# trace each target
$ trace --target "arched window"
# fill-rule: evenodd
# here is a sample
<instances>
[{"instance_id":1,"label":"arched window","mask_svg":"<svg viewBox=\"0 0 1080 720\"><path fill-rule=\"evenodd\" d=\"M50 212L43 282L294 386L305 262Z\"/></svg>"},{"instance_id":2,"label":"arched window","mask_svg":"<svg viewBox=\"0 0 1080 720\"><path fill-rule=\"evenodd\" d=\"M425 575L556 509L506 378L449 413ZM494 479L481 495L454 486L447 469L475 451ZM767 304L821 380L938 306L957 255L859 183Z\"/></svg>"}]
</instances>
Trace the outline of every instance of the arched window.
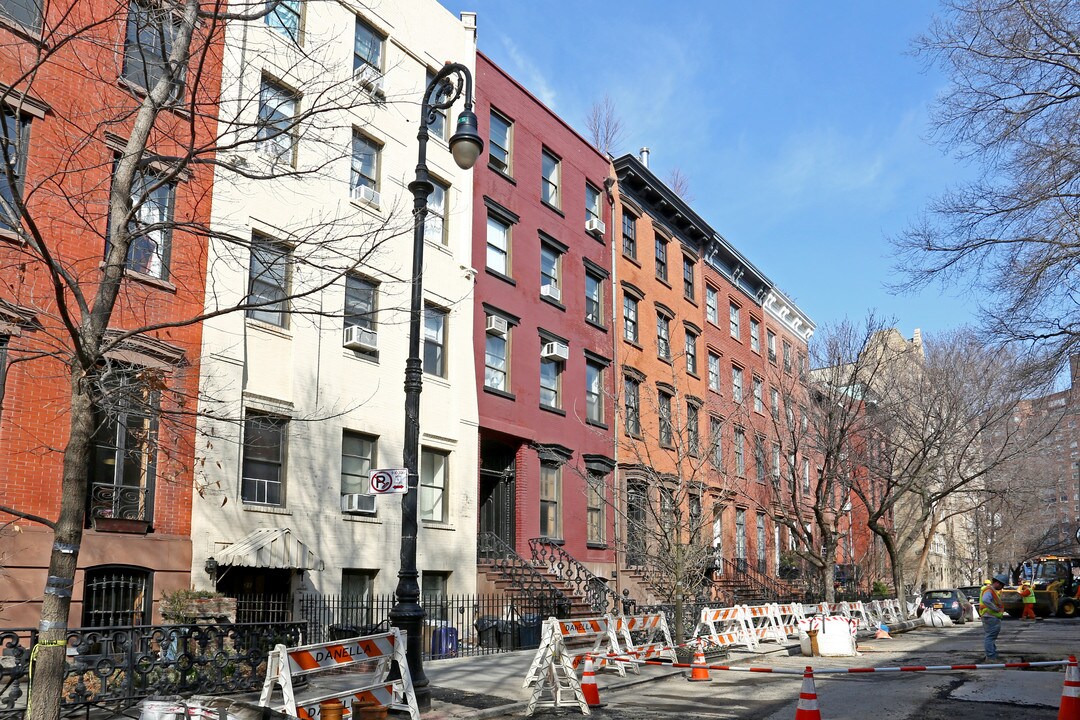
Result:
<instances>
[{"instance_id":1,"label":"arched window","mask_svg":"<svg viewBox=\"0 0 1080 720\"><path fill-rule=\"evenodd\" d=\"M152 573L144 568L128 566L100 566L86 569L84 577L82 627L114 627L147 624L152 594Z\"/></svg>"}]
</instances>

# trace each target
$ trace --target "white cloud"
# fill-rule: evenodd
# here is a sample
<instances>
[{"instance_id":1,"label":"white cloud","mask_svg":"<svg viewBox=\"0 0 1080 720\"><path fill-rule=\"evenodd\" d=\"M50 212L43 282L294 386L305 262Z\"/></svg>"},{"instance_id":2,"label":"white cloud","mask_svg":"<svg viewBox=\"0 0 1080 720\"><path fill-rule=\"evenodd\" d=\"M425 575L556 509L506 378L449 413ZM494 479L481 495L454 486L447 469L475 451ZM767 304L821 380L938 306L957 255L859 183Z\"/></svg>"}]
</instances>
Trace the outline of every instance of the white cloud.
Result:
<instances>
[{"instance_id":1,"label":"white cloud","mask_svg":"<svg viewBox=\"0 0 1080 720\"><path fill-rule=\"evenodd\" d=\"M518 46L510 37L503 35L500 39L508 55L515 66L510 74L517 79L551 109L555 109L556 93L552 85L538 67L522 52Z\"/></svg>"}]
</instances>

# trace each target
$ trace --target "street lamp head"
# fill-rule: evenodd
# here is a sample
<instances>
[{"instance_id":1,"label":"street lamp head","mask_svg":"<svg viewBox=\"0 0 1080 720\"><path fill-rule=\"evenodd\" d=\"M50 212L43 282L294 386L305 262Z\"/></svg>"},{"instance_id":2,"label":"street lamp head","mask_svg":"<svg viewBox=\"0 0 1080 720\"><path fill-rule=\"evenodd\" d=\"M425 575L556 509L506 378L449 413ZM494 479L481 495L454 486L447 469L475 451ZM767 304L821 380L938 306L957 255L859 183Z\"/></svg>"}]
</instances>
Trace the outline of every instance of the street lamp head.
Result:
<instances>
[{"instance_id":1,"label":"street lamp head","mask_svg":"<svg viewBox=\"0 0 1080 720\"><path fill-rule=\"evenodd\" d=\"M469 109L465 109L459 114L455 133L449 140L450 150L457 165L462 169L467 170L473 167L483 150L484 144L479 134L476 115Z\"/></svg>"}]
</instances>

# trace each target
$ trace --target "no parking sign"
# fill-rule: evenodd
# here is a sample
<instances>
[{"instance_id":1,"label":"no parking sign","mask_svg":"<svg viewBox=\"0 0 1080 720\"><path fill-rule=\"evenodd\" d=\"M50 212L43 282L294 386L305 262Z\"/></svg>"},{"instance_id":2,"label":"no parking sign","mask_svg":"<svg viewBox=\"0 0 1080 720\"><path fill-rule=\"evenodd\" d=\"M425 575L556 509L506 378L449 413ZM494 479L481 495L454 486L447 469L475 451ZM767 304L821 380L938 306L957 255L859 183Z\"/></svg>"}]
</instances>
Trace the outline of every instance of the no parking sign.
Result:
<instances>
[{"instance_id":1,"label":"no parking sign","mask_svg":"<svg viewBox=\"0 0 1080 720\"><path fill-rule=\"evenodd\" d=\"M372 494L405 494L408 490L408 471L403 468L381 469L370 471L370 490Z\"/></svg>"}]
</instances>

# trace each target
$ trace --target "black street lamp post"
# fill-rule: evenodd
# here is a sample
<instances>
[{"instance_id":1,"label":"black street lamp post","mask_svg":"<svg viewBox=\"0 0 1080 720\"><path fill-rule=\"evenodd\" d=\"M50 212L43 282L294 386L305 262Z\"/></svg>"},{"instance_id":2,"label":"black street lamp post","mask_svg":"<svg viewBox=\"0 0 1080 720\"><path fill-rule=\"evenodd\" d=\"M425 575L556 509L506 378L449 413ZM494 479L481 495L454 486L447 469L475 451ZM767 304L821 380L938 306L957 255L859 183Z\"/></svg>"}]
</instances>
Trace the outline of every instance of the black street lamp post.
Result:
<instances>
[{"instance_id":1,"label":"black street lamp post","mask_svg":"<svg viewBox=\"0 0 1080 720\"><path fill-rule=\"evenodd\" d=\"M402 496L402 517L400 559L395 605L390 613L391 624L407 633L406 657L419 709L430 709L431 697L422 661L422 624L425 613L420 603L419 575L416 564L418 521L420 415L420 395L422 387L422 363L420 353L420 336L424 312L422 279L425 229L428 197L435 188L430 180L426 163L426 152L430 123L434 122L439 110L448 110L458 98L464 94L464 108L458 118L455 131L448 144L457 166L467 170L473 166L484 148L478 132L476 115L472 112L472 77L468 68L458 63L448 63L431 80L424 93L420 126L418 132L419 150L415 178L408 186L414 197L414 223L412 277L409 332L409 351L405 372L405 423L403 463L408 474L408 492Z\"/></svg>"}]
</instances>

